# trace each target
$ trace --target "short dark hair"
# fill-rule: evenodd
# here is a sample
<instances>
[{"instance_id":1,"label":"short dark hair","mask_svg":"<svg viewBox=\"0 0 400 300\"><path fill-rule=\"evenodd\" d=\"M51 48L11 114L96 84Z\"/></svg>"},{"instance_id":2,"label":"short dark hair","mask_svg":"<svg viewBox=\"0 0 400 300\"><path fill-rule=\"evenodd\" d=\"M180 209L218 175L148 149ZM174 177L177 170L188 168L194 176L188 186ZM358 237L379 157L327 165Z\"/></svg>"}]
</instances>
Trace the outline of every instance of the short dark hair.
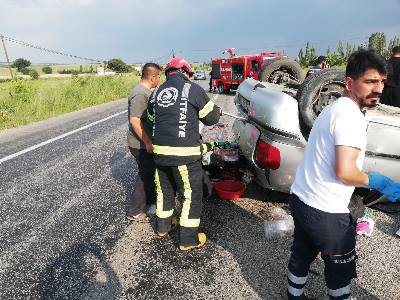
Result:
<instances>
[{"instance_id":1,"label":"short dark hair","mask_svg":"<svg viewBox=\"0 0 400 300\"><path fill-rule=\"evenodd\" d=\"M392 49L392 53L395 54L400 54L400 46L396 46Z\"/></svg>"},{"instance_id":2,"label":"short dark hair","mask_svg":"<svg viewBox=\"0 0 400 300\"><path fill-rule=\"evenodd\" d=\"M155 63L150 62L145 64L142 69L141 79L146 79L150 77L153 74L152 69L154 70L155 69L161 71L162 71L162 67L159 65Z\"/></svg>"},{"instance_id":3,"label":"short dark hair","mask_svg":"<svg viewBox=\"0 0 400 300\"><path fill-rule=\"evenodd\" d=\"M317 65L321 63L326 62L327 58L326 56L318 56L317 61L316 59L316 63Z\"/></svg>"},{"instance_id":4,"label":"short dark hair","mask_svg":"<svg viewBox=\"0 0 400 300\"><path fill-rule=\"evenodd\" d=\"M362 49L354 52L350 55L346 69L346 77L349 77L355 80L362 76L368 69L373 69L377 70L381 74L388 74L388 69L387 64L384 58L373 50L368 50Z\"/></svg>"}]
</instances>

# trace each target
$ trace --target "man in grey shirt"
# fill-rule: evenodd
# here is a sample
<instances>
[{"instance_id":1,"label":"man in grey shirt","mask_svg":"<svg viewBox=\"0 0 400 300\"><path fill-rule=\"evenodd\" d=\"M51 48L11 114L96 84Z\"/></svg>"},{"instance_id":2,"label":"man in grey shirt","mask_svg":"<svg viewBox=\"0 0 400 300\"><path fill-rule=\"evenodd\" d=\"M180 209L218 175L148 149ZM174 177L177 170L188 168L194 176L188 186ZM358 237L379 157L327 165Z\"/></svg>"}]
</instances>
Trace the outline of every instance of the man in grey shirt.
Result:
<instances>
[{"instance_id":1,"label":"man in grey shirt","mask_svg":"<svg viewBox=\"0 0 400 300\"><path fill-rule=\"evenodd\" d=\"M129 128L127 136L128 146L131 153L135 158L138 168L138 174L131 197L127 218L133 221L144 222L148 222L149 218L146 213L146 206L150 207L155 204L155 188L154 179L155 167L152 152L152 144L151 139L146 132L146 125L141 121L141 117L147 108L148 100L153 88L159 84L162 69L158 64L152 63L146 63L143 68L140 82L132 90L128 98L128 112Z\"/></svg>"}]
</instances>

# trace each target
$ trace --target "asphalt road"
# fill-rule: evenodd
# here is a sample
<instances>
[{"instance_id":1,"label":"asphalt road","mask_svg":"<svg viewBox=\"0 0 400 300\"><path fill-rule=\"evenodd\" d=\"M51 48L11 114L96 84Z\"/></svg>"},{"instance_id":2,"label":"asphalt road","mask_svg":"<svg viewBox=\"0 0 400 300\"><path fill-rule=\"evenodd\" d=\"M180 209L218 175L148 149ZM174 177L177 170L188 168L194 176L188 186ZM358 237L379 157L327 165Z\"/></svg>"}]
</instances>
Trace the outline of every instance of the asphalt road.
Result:
<instances>
[{"instance_id":1,"label":"asphalt road","mask_svg":"<svg viewBox=\"0 0 400 300\"><path fill-rule=\"evenodd\" d=\"M289 254L290 238L266 240L263 231L263 220L269 207L274 206L286 207L286 195L262 189L255 184L250 185L244 198L232 203L213 197L205 204L201 227L208 235L208 243L204 248L184 254L176 248L176 235L163 239L157 237L149 224L129 223L125 218L127 204L137 169L126 147L127 116L125 112L127 104L124 99L118 101L20 128L0 133L0 188L0 299L186 299L284 299L286 292L286 267ZM359 277L352 288L356 299L399 299L400 289L399 239L393 235L400 226L400 216L372 211L377 227L372 238L361 238L358 245L359 258ZM322 262L318 259L313 266L306 292L312 298L325 299ZM219 95L215 102L231 113L235 112L232 95ZM112 115L109 119L46 144L47 141ZM231 118L223 117L222 122L231 123ZM33 149L21 154L23 149ZM30 148L41 143L42 147ZM207 82L200 82L206 88Z\"/></svg>"}]
</instances>

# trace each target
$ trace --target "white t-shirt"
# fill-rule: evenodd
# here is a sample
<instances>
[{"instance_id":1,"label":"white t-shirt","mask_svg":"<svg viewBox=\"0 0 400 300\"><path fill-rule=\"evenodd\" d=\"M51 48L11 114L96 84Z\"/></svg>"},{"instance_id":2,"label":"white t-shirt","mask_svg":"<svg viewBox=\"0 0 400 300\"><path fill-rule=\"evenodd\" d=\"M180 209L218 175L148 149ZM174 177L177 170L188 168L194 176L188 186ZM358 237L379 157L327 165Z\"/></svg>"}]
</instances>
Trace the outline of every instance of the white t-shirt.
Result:
<instances>
[{"instance_id":1,"label":"white t-shirt","mask_svg":"<svg viewBox=\"0 0 400 300\"><path fill-rule=\"evenodd\" d=\"M323 211L331 213L349 213L348 206L354 187L343 184L336 176L335 171L335 146L340 145L354 147L360 149L360 152L356 162L357 167L361 170L365 155L367 124L364 115L360 110L356 103L349 98L345 97L341 97L324 109L316 120L311 131L305 151L304 155L297 169L295 179L290 192L297 195L301 201L310 206Z\"/></svg>"}]
</instances>

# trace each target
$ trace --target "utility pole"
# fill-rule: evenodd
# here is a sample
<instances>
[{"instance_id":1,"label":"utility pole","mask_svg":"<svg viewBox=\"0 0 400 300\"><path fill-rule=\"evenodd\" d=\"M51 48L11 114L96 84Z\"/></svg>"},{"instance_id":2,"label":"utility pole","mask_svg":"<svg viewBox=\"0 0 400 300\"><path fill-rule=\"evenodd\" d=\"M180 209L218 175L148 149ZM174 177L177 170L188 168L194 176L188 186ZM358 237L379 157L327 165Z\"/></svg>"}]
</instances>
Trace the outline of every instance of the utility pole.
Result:
<instances>
[{"instance_id":1,"label":"utility pole","mask_svg":"<svg viewBox=\"0 0 400 300\"><path fill-rule=\"evenodd\" d=\"M172 51L172 58L175 58L175 53L173 48Z\"/></svg>"},{"instance_id":2,"label":"utility pole","mask_svg":"<svg viewBox=\"0 0 400 300\"><path fill-rule=\"evenodd\" d=\"M13 75L10 64L6 48L4 40L4 37L1 33L0 36L2 43L6 58L8 66L9 71L11 76L11 79L13 79Z\"/></svg>"}]
</instances>

